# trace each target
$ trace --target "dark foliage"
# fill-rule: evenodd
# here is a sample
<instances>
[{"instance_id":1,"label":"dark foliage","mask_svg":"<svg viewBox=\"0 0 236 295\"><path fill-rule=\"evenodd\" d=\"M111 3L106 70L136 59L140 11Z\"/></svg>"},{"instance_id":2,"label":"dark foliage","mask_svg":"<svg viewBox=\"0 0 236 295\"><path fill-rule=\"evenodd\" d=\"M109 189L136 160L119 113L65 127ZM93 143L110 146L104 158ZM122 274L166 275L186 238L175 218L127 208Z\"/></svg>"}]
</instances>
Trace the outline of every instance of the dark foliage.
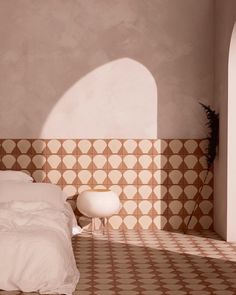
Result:
<instances>
[{"instance_id":1,"label":"dark foliage","mask_svg":"<svg viewBox=\"0 0 236 295\"><path fill-rule=\"evenodd\" d=\"M199 199L201 195L202 190L205 184L205 182L209 173L209 171L213 164L214 160L216 156L218 143L219 143L219 114L212 110L210 106L206 106L205 104L201 103L200 104L206 113L207 119L207 124L206 124L209 130L209 133L207 138L208 140L208 144L206 157L207 163L207 172L204 179L203 184L199 189L199 193L195 201L195 204L184 231L184 233L186 233L194 213L198 205Z\"/></svg>"},{"instance_id":2,"label":"dark foliage","mask_svg":"<svg viewBox=\"0 0 236 295\"><path fill-rule=\"evenodd\" d=\"M206 154L208 169L209 170L213 164L214 160L216 156L218 143L219 143L219 114L214 111L216 110L212 110L210 106L206 106L205 104L201 103L200 104L206 113L207 119L207 124L206 124L209 129L209 133L207 138L208 140L207 154Z\"/></svg>"}]
</instances>

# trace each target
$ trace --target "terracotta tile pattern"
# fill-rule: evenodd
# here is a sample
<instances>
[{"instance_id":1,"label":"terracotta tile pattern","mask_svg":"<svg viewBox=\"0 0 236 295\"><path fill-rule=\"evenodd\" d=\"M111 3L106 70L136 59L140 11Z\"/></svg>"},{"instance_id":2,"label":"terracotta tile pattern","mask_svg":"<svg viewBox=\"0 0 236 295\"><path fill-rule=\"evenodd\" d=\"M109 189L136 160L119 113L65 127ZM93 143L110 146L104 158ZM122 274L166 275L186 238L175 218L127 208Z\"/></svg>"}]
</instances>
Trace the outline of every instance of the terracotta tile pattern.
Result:
<instances>
[{"instance_id":1,"label":"terracotta tile pattern","mask_svg":"<svg viewBox=\"0 0 236 295\"><path fill-rule=\"evenodd\" d=\"M79 140L71 139L60 140L56 139L49 140L37 139L1 139L0 144L0 169L9 169L24 170L31 174L37 182L50 182L60 185L67 194L71 196L91 188L108 188L115 191L119 196L122 203L122 207L119 213L108 220L109 229L153 229L178 230L183 229L187 222L194 204L193 200L197 197L206 173L206 162L204 154L206 149L207 140L160 140L112 139L108 140L98 139L83 139ZM213 175L212 171L208 174L207 183L201 193L199 206L196 211L190 225L191 229L199 230L204 229L213 229Z\"/></svg>"},{"instance_id":2,"label":"terracotta tile pattern","mask_svg":"<svg viewBox=\"0 0 236 295\"><path fill-rule=\"evenodd\" d=\"M74 295L188 295L206 295L210 294L221 295L236 295L236 243L228 243L220 239L215 233L210 231L195 232L191 232L187 235L175 232L142 230L138 231L130 230L108 230L104 236L100 232L94 233L84 232L80 235L73 238L72 243L76 260L81 276ZM9 292L0 290L0 295L35 294L39 293L22 293L18 291Z\"/></svg>"},{"instance_id":3,"label":"terracotta tile pattern","mask_svg":"<svg viewBox=\"0 0 236 295\"><path fill-rule=\"evenodd\" d=\"M236 243L228 243L223 241L213 232L209 231L195 232L191 232L187 235L164 231L154 231L146 230L140 231L128 230L124 231L120 230L109 230L104 236L98 232L93 234L85 232L78 236L73 238L72 242L77 265L80 271L81 276L74 295L183 295L187 294L198 295L236 295ZM0 290L0 295L6 295L29 294L17 291L8 292Z\"/></svg>"},{"instance_id":4,"label":"terracotta tile pattern","mask_svg":"<svg viewBox=\"0 0 236 295\"><path fill-rule=\"evenodd\" d=\"M220 295L231 295L236 294L236 244L227 243L221 240L214 232L208 231L204 231L200 233L193 232L187 235L164 231L152 231L148 230L140 231L119 231L109 230L106 235L86 233L76 237L73 241L74 251L78 267L82 276L74 294L85 295L101 294L102 295L141 295L182 295L186 294L201 295L215 294Z\"/></svg>"}]
</instances>

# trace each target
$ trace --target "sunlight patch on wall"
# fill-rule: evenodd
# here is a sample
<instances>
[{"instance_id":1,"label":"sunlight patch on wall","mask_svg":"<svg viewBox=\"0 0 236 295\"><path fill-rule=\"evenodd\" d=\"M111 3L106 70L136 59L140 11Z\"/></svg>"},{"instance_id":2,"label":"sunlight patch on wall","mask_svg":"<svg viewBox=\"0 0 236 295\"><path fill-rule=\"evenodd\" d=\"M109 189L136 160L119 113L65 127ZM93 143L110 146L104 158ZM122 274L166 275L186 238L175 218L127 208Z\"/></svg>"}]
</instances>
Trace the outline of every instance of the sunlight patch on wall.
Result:
<instances>
[{"instance_id":1,"label":"sunlight patch on wall","mask_svg":"<svg viewBox=\"0 0 236 295\"><path fill-rule=\"evenodd\" d=\"M136 138L157 138L157 88L156 83L152 75L147 68L138 62L128 58L123 58L108 63L94 70L81 79L76 83L62 96L49 114L42 129L41 138Z\"/></svg>"}]
</instances>

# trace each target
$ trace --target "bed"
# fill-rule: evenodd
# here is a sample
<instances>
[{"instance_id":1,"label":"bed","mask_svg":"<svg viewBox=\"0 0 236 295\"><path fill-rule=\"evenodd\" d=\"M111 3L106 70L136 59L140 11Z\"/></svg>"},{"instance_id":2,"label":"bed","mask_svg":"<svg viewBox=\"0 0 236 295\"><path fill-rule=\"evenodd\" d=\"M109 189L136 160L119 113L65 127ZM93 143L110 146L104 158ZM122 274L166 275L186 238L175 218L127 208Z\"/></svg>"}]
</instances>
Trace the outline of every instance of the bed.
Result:
<instances>
[{"instance_id":1,"label":"bed","mask_svg":"<svg viewBox=\"0 0 236 295\"><path fill-rule=\"evenodd\" d=\"M0 289L8 291L19 290L23 292L38 292L42 294L50 294L54 293L70 295L74 291L79 280L79 272L76 265L71 242L72 230L79 232L80 230L77 224L73 211L70 206L65 200L65 196L59 187L49 184L43 184L29 183L18 181L13 182L7 180L1 181L0 177Z\"/></svg>"}]
</instances>

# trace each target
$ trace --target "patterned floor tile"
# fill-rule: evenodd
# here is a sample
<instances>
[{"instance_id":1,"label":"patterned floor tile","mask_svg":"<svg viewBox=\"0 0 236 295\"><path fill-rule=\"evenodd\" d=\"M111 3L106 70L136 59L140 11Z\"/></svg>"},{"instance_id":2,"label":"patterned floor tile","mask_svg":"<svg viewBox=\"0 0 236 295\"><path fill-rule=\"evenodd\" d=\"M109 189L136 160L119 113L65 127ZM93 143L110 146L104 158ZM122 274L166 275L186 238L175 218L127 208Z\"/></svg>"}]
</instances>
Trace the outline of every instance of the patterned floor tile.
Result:
<instances>
[{"instance_id":1,"label":"patterned floor tile","mask_svg":"<svg viewBox=\"0 0 236 295\"><path fill-rule=\"evenodd\" d=\"M206 231L199 233L191 232L187 235L164 231L136 231L132 230L128 231L119 231L109 230L106 234L85 232L81 235L74 238L72 242L77 264L81 274L81 278L74 295L182 295L186 294L201 295L215 294L218 295L232 295L236 294L236 243L227 243L221 240L214 232ZM12 292L0 291L0 295L13 295L24 294L19 292ZM26 293L27 295L38 293Z\"/></svg>"},{"instance_id":2,"label":"patterned floor tile","mask_svg":"<svg viewBox=\"0 0 236 295\"><path fill-rule=\"evenodd\" d=\"M191 232L187 235L177 233L162 231L114 231L110 230L107 235L84 233L73 240L73 245L75 250L77 263L81 273L81 280L78 285L76 290L77 294L99 294L136 295L134 294L153 295L163 294L170 295L195 294L201 295L210 294L236 294L236 244L227 243L221 240L214 232L206 231L199 233ZM92 257L84 254L88 253L88 249L92 250ZM80 293L86 290L92 293ZM82 272L86 269L85 273Z\"/></svg>"}]
</instances>

